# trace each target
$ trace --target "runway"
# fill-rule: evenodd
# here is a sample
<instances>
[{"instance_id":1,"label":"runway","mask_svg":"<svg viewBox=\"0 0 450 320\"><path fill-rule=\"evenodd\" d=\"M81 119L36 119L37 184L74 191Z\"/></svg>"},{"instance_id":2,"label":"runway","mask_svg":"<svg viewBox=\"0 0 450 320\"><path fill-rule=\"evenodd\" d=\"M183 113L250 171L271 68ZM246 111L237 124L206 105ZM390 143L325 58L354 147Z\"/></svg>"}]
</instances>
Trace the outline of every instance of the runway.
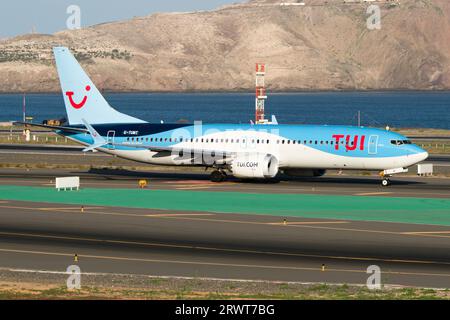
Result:
<instances>
[{"instance_id":1,"label":"runway","mask_svg":"<svg viewBox=\"0 0 450 320\"><path fill-rule=\"evenodd\" d=\"M366 272L369 265L377 265L381 268L383 283L388 284L433 287L450 287L450 228L444 227L399 224L308 219L290 219L286 225L278 218L267 216L162 211L96 207L86 207L84 214L75 206L1 201L0 206L1 223L0 232L0 267L16 269L62 271L74 263L74 254L78 255L78 264L85 273L115 273L231 279L365 284L368 276Z\"/></svg>"},{"instance_id":2,"label":"runway","mask_svg":"<svg viewBox=\"0 0 450 320\"><path fill-rule=\"evenodd\" d=\"M0 268L5 268L51 272L64 272L69 265L78 264L83 272L92 273L135 274L182 277L317 283L340 283L364 285L370 275L365 272L371 264L381 267L383 284L442 288L450 288L450 227L415 224L290 217L285 222L281 216L232 213L143 209L85 205L83 214L79 205L57 204L0 200ZM377 177L351 176L333 176L317 178L284 179L268 182L244 182L234 179L222 184L209 183L208 173L170 171L158 172L118 170L40 169L0 169L0 185L51 187L56 176L80 176L84 188L115 188L137 190L138 179L148 179L150 190L237 192L256 194L277 194L350 195L356 197L449 198L450 179L403 177L394 178L394 184L387 188L380 187ZM79 260L74 262L75 253Z\"/></svg>"},{"instance_id":3,"label":"runway","mask_svg":"<svg viewBox=\"0 0 450 320\"><path fill-rule=\"evenodd\" d=\"M386 188L381 186L379 177L357 176L347 175L339 176L335 175L316 178L296 178L284 177L278 180L254 182L230 178L227 182L217 184L209 181L209 173L202 170L181 172L178 168L166 168L162 172L104 169L81 170L77 169L4 169L0 168L0 185L39 186L53 186L55 177L74 176L80 176L82 187L95 188L116 188L137 189L139 179L146 179L149 184L149 188L153 190L184 190L225 191L282 194L315 194L369 196L444 198L449 198L450 179L415 177L396 177L392 179L392 185Z\"/></svg>"}]
</instances>

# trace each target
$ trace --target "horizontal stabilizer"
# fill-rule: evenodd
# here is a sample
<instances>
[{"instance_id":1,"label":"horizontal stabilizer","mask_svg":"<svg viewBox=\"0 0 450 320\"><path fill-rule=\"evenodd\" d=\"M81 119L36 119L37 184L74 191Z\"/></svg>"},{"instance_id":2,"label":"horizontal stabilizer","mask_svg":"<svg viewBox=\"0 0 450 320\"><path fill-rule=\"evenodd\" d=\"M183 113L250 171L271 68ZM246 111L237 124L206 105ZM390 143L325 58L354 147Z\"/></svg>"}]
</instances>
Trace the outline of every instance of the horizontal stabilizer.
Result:
<instances>
[{"instance_id":1,"label":"horizontal stabilizer","mask_svg":"<svg viewBox=\"0 0 450 320\"><path fill-rule=\"evenodd\" d=\"M83 152L87 152L92 151L105 145L109 143L104 138L84 119L82 119L82 123L83 122L94 141L94 143L85 149L84 148Z\"/></svg>"},{"instance_id":2,"label":"horizontal stabilizer","mask_svg":"<svg viewBox=\"0 0 450 320\"><path fill-rule=\"evenodd\" d=\"M68 127L60 126L53 126L49 125L39 124L24 122L15 122L12 124L16 125L20 125L31 126L35 127L46 128L54 130L59 130L67 132L80 133L87 133L88 131L87 129L81 128Z\"/></svg>"}]
</instances>

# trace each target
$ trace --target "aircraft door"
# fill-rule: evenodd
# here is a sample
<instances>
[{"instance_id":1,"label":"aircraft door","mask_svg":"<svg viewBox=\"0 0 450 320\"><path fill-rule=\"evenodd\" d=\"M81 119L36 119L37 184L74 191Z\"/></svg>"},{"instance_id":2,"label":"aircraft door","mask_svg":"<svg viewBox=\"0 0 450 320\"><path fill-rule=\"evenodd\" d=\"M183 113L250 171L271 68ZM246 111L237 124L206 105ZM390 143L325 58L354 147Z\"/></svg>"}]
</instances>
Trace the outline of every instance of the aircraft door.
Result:
<instances>
[{"instance_id":1,"label":"aircraft door","mask_svg":"<svg viewBox=\"0 0 450 320\"><path fill-rule=\"evenodd\" d=\"M378 142L379 136L377 135L371 135L369 138L368 149L368 153L373 155L377 154L378 150Z\"/></svg>"},{"instance_id":2,"label":"aircraft door","mask_svg":"<svg viewBox=\"0 0 450 320\"><path fill-rule=\"evenodd\" d=\"M114 147L115 139L115 134L116 132L112 130L113 131L108 131L107 135L107 139L106 139L108 143L112 143L112 145L110 145L110 149L115 150L115 145Z\"/></svg>"}]
</instances>

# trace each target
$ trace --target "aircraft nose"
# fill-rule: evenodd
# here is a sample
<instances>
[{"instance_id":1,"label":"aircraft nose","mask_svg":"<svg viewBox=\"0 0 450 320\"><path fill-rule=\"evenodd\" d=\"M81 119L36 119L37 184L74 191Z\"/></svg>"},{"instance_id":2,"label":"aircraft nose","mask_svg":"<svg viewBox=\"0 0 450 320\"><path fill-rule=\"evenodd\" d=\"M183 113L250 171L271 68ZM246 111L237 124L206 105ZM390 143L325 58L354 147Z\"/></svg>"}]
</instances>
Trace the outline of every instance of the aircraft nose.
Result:
<instances>
[{"instance_id":1,"label":"aircraft nose","mask_svg":"<svg viewBox=\"0 0 450 320\"><path fill-rule=\"evenodd\" d=\"M420 160L419 161L419 162L424 161L427 159L428 159L429 155L429 153L423 150L424 151L418 154Z\"/></svg>"},{"instance_id":2,"label":"aircraft nose","mask_svg":"<svg viewBox=\"0 0 450 320\"><path fill-rule=\"evenodd\" d=\"M417 146L413 145L415 146L410 146L413 148L410 148L409 153L410 151L408 158L408 164L409 166L420 163L420 162L424 161L429 157L429 153L421 148Z\"/></svg>"},{"instance_id":3,"label":"aircraft nose","mask_svg":"<svg viewBox=\"0 0 450 320\"><path fill-rule=\"evenodd\" d=\"M424 161L429 158L429 153L421 148L420 147L416 147L413 154L412 153L412 158L413 158L415 163L418 163Z\"/></svg>"}]
</instances>

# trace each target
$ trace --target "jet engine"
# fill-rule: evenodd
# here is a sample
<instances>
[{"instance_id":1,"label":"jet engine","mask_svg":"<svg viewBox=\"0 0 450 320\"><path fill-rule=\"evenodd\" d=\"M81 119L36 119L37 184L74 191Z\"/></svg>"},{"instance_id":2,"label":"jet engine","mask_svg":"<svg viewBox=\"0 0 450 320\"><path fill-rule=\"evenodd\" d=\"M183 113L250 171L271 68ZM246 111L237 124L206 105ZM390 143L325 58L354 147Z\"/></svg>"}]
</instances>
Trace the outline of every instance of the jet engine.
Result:
<instances>
[{"instance_id":1,"label":"jet engine","mask_svg":"<svg viewBox=\"0 0 450 320\"><path fill-rule=\"evenodd\" d=\"M242 178L252 178L261 179L266 178L266 179L275 177L278 173L279 169L279 163L278 159L274 156L269 154L243 154L241 155L237 155L233 160L231 164L231 168L232 173L235 177Z\"/></svg>"}]
</instances>

